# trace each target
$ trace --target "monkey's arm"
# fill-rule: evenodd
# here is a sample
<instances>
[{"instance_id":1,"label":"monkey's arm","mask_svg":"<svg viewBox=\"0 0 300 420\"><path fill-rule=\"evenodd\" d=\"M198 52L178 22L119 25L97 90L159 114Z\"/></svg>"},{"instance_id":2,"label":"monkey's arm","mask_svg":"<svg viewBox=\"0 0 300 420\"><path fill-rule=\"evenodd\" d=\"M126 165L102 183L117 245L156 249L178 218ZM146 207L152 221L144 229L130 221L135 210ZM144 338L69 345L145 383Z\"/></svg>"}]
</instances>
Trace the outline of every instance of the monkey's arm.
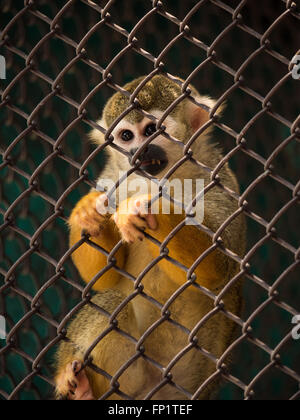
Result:
<instances>
[{"instance_id":1,"label":"monkey's arm","mask_svg":"<svg viewBox=\"0 0 300 420\"><path fill-rule=\"evenodd\" d=\"M166 245L169 251L168 256L189 268L212 246L212 241L209 236L195 226L184 226ZM209 289L213 289L219 286L226 279L228 272L228 261L224 254L216 250L212 250L201 262L195 269L194 273L196 274L198 284ZM168 236L177 226L181 224L185 217L185 215L172 214L168 215L160 213L157 218L158 222L158 230L150 234L160 242L164 242ZM165 259L163 259L159 265L174 281L180 285L184 284L187 280L187 273ZM157 246L151 242L147 241L151 252L156 258L159 254L159 250Z\"/></svg>"},{"instance_id":2,"label":"monkey's arm","mask_svg":"<svg viewBox=\"0 0 300 420\"><path fill-rule=\"evenodd\" d=\"M95 243L107 251L110 252L120 240L121 238L114 225L113 221L107 217L100 215L97 211L96 206L97 200L101 194L97 192L91 192L80 200L74 209L69 220L70 232L70 247L72 247L81 240L83 230L91 234L91 241ZM98 250L89 245L84 242L72 255L74 263L84 281L88 283L107 265L107 257ZM121 277L113 268L101 277L94 286L94 290L99 291L108 288L114 287ZM123 269L125 258L125 247L121 247L115 256L117 260L116 265Z\"/></svg>"},{"instance_id":3,"label":"monkey's arm","mask_svg":"<svg viewBox=\"0 0 300 420\"><path fill-rule=\"evenodd\" d=\"M144 206L138 206L138 212L135 207L137 202L147 202L151 198L143 196L138 199L130 199L120 204L119 210L114 218L124 241L128 242L132 242L137 239L144 239L140 229L144 230L160 242L164 242L168 236L185 218L185 214L174 214L174 207L171 205L171 214L163 214L161 200L159 206L159 212L156 216L140 209ZM192 266L198 258L212 246L212 239L205 233L195 226L185 225L167 244L169 255L172 259L176 260L188 268ZM217 287L225 281L228 275L229 265L227 257L218 250L214 250L207 255L195 269L194 273L197 275L197 281L200 285L210 289ZM180 285L184 284L187 280L187 273L165 259L159 263L159 267L174 281ZM147 241L147 246L154 257L159 257L159 247L150 241ZM128 215L123 210L123 215L118 214L122 208L129 208ZM204 225L209 226L209 220L206 220Z\"/></svg>"}]
</instances>

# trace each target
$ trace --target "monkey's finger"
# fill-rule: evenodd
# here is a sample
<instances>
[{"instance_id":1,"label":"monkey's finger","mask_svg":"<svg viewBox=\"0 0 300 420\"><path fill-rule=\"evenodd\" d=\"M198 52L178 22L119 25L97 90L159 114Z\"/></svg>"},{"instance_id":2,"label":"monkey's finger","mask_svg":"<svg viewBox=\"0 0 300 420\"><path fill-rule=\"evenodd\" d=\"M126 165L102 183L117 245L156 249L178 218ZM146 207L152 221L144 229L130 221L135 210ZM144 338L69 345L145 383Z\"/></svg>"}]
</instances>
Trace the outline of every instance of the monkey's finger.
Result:
<instances>
[{"instance_id":1,"label":"monkey's finger","mask_svg":"<svg viewBox=\"0 0 300 420\"><path fill-rule=\"evenodd\" d=\"M150 214L145 215L143 216L145 219L150 230L156 230L158 228L158 224L156 216L150 213Z\"/></svg>"},{"instance_id":2,"label":"monkey's finger","mask_svg":"<svg viewBox=\"0 0 300 420\"><path fill-rule=\"evenodd\" d=\"M101 228L97 225L92 225L87 224L85 228L81 231L90 235L90 236L95 238L100 236L101 230Z\"/></svg>"},{"instance_id":3,"label":"monkey's finger","mask_svg":"<svg viewBox=\"0 0 300 420\"><path fill-rule=\"evenodd\" d=\"M67 369L71 378L68 381L69 390L68 395L68 400L93 400L94 398L91 389L90 384L84 369L82 369L82 363L76 360L69 365Z\"/></svg>"},{"instance_id":4,"label":"monkey's finger","mask_svg":"<svg viewBox=\"0 0 300 420\"><path fill-rule=\"evenodd\" d=\"M143 220L143 221L146 226L142 226L145 228L148 228L152 230L156 230L158 228L158 224L156 216L150 213L146 213L142 212L137 216L141 219L139 220Z\"/></svg>"},{"instance_id":5,"label":"monkey's finger","mask_svg":"<svg viewBox=\"0 0 300 420\"><path fill-rule=\"evenodd\" d=\"M144 215L139 214L137 215L131 215L129 219L129 223L133 225L140 230L144 231L145 230L147 229L148 225L146 219Z\"/></svg>"},{"instance_id":6,"label":"monkey's finger","mask_svg":"<svg viewBox=\"0 0 300 420\"><path fill-rule=\"evenodd\" d=\"M123 240L128 243L133 243L137 240L143 241L145 237L143 233L140 229L136 227L132 224L133 225L124 226L124 227L120 229L120 231L122 235Z\"/></svg>"},{"instance_id":7,"label":"monkey's finger","mask_svg":"<svg viewBox=\"0 0 300 420\"><path fill-rule=\"evenodd\" d=\"M140 214L137 216L135 216L131 218L131 223L138 229L143 232L148 228L148 229L155 230L158 228L158 224L156 216L152 214Z\"/></svg>"},{"instance_id":8,"label":"monkey's finger","mask_svg":"<svg viewBox=\"0 0 300 420\"><path fill-rule=\"evenodd\" d=\"M75 394L76 389L78 385L78 382L76 377L76 373L74 369L74 361L73 363L69 363L61 372L56 381L57 395L61 396L63 398L72 399ZM81 362L76 362L76 366L81 366Z\"/></svg>"},{"instance_id":9,"label":"monkey's finger","mask_svg":"<svg viewBox=\"0 0 300 420\"><path fill-rule=\"evenodd\" d=\"M91 211L88 213L83 211L80 215L76 215L74 218L74 223L82 230L84 230L91 234L94 233L98 233L100 230L104 220L102 216L98 213L96 211Z\"/></svg>"},{"instance_id":10,"label":"monkey's finger","mask_svg":"<svg viewBox=\"0 0 300 420\"><path fill-rule=\"evenodd\" d=\"M158 227L157 219L156 216L151 213L151 208L149 208L149 201L143 200L136 200L135 203L136 210L138 211L138 215L145 220L149 229L156 230Z\"/></svg>"},{"instance_id":11,"label":"monkey's finger","mask_svg":"<svg viewBox=\"0 0 300 420\"><path fill-rule=\"evenodd\" d=\"M83 231L90 234L92 236L99 236L104 226L103 227L103 222L101 221L96 217L92 217L81 221L80 227L82 231Z\"/></svg>"},{"instance_id":12,"label":"monkey's finger","mask_svg":"<svg viewBox=\"0 0 300 420\"><path fill-rule=\"evenodd\" d=\"M78 384L74 392L74 399L77 400L94 400L94 398L88 378L84 369L81 372L77 374L77 378Z\"/></svg>"}]
</instances>

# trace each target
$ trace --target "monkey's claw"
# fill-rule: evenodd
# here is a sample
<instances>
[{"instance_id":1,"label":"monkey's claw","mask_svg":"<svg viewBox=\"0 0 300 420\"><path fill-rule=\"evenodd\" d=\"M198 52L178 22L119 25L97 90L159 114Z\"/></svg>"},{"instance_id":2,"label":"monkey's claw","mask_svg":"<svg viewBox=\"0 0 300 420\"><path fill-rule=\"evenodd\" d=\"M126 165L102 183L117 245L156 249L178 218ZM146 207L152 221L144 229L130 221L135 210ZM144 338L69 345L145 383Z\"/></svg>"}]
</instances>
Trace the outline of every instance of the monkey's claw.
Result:
<instances>
[{"instance_id":1,"label":"monkey's claw","mask_svg":"<svg viewBox=\"0 0 300 420\"><path fill-rule=\"evenodd\" d=\"M157 220L155 215L151 214L151 209L148 208L149 197L144 197L140 198L129 199L128 201L121 203L119 209L113 217L115 222L119 229L123 241L129 243L133 243L138 240L143 241L145 237L143 232L147 229L157 230L158 225Z\"/></svg>"},{"instance_id":2,"label":"monkey's claw","mask_svg":"<svg viewBox=\"0 0 300 420\"><path fill-rule=\"evenodd\" d=\"M76 360L67 365L65 369L60 373L56 379L56 394L61 397L70 400L93 400L95 399L92 392L89 381L86 374L84 368L82 371L82 363Z\"/></svg>"}]
</instances>

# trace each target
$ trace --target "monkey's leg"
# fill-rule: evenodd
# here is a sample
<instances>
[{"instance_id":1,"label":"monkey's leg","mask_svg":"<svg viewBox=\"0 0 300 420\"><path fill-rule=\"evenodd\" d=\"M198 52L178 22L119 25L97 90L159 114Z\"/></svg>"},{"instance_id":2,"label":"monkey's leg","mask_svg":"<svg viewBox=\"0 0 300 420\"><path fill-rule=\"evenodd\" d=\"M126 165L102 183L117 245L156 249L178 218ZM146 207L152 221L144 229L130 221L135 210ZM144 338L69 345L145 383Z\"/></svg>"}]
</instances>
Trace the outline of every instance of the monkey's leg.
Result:
<instances>
[{"instance_id":1,"label":"monkey's leg","mask_svg":"<svg viewBox=\"0 0 300 420\"><path fill-rule=\"evenodd\" d=\"M142 240L145 237L141 231L149 229L153 230L150 234L160 242L164 242L168 236L185 218L185 214L174 214L174 206L171 206L171 214L163 214L163 207L161 201L160 202L158 215L151 214L151 209L147 210L145 203L148 203L151 197L147 196L142 196L139 198L132 198L120 204L118 212L115 214L114 219L125 242L132 242L138 239ZM168 242L169 256L189 268L193 265L196 260L212 246L212 241L210 237L194 226L184 225L180 231ZM220 251L212 250L195 269L197 280L200 285L210 289L217 287L224 281L228 272L228 262L225 256ZM164 259L159 264L160 268L165 271L169 278L181 285L187 281L186 273L170 262ZM159 248L151 242L147 240L147 246L154 257L159 257ZM128 214L124 211L119 211L126 208L128 209Z\"/></svg>"},{"instance_id":2,"label":"monkey's leg","mask_svg":"<svg viewBox=\"0 0 300 420\"><path fill-rule=\"evenodd\" d=\"M106 393L111 387L110 379L96 371L91 367L87 366L82 373L77 374L84 360L89 349L102 334L111 327L110 316L104 316L97 308L101 308L110 315L125 301L126 297L121 291L109 289L96 294L91 300L92 304L88 303L77 314L67 327L67 340L61 341L55 356L55 375L54 379L57 397L62 397L70 399L92 399L93 395L97 400ZM110 331L101 339L88 356L91 358L92 364L100 368L113 377L125 363L136 355L136 345L117 331ZM130 395L135 396L144 391L148 376L145 372L147 363L142 359L138 359L130 365L118 380L121 389ZM122 309L117 317L118 328L133 337L140 338L136 316L130 301L127 306ZM120 398L116 393L109 398L116 399ZM73 362L77 362L75 367Z\"/></svg>"},{"instance_id":3,"label":"monkey's leg","mask_svg":"<svg viewBox=\"0 0 300 420\"><path fill-rule=\"evenodd\" d=\"M80 200L74 209L69 220L70 232L70 248L82 239L82 231L86 231L92 235L91 240L93 242L110 252L121 239L119 233L117 232L113 223L107 216L100 215L97 210L97 201L101 194L97 192L91 192ZM85 282L90 282L107 264L107 257L96 249L85 243L72 254L74 263ZM113 268L103 275L95 285L94 289L99 291L104 289L113 287L120 280L120 276ZM125 250L123 246L115 255L117 261L116 266L123 268L125 260Z\"/></svg>"}]
</instances>

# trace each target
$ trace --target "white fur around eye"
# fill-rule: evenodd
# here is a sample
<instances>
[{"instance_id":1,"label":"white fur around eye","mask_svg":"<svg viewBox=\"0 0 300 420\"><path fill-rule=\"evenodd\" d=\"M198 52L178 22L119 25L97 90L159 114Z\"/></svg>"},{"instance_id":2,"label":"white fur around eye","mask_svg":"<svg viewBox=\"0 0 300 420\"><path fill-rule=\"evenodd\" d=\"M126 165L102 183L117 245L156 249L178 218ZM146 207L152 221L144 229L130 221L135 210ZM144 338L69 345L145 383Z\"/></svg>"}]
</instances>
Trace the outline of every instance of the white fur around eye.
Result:
<instances>
[{"instance_id":1,"label":"white fur around eye","mask_svg":"<svg viewBox=\"0 0 300 420\"><path fill-rule=\"evenodd\" d=\"M130 148L134 147L134 146L138 139L138 131L136 126L132 124L127 121L123 120L117 126L113 131L112 134L114 137L114 143L120 145L124 148L126 148L126 143ZM131 141L125 142L127 141L122 140L122 134L125 130L129 130L133 133L134 137Z\"/></svg>"}]
</instances>

